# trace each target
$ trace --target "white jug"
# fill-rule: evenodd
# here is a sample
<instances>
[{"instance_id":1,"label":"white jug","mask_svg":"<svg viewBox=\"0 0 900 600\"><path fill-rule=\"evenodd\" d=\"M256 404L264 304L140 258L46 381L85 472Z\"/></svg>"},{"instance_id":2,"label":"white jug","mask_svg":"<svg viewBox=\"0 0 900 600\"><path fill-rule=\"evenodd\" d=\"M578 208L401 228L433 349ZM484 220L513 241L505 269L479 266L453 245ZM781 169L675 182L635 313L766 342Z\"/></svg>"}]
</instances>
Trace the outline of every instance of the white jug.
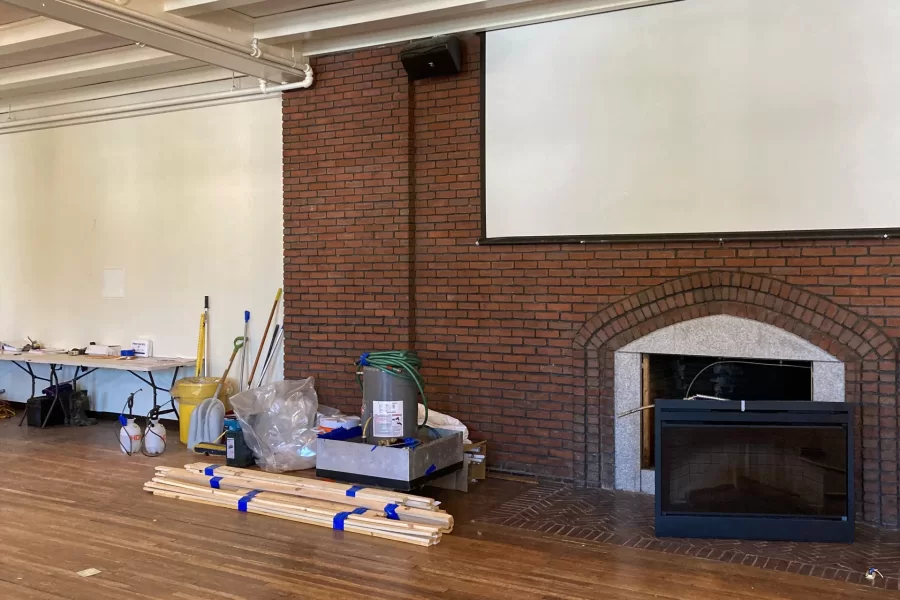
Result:
<instances>
[{"instance_id":1,"label":"white jug","mask_svg":"<svg viewBox=\"0 0 900 600\"><path fill-rule=\"evenodd\" d=\"M166 430L163 424L158 420L150 420L148 425L144 432L144 451L146 455L153 456L162 455L166 448Z\"/></svg>"},{"instance_id":2,"label":"white jug","mask_svg":"<svg viewBox=\"0 0 900 600\"><path fill-rule=\"evenodd\" d=\"M140 451L141 439L141 429L136 423L134 418L125 419L124 417L120 417L120 423L123 424L119 433L119 442L121 451L130 456Z\"/></svg>"}]
</instances>

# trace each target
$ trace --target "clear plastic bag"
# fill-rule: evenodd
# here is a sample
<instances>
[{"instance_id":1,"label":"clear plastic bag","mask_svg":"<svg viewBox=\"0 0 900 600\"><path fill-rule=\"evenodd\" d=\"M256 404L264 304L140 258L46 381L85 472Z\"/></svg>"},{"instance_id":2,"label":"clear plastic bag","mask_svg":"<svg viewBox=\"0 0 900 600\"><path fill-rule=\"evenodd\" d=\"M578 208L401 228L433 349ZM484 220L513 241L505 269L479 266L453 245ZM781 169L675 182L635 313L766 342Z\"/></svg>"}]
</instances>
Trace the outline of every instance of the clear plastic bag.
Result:
<instances>
[{"instance_id":1,"label":"clear plastic bag","mask_svg":"<svg viewBox=\"0 0 900 600\"><path fill-rule=\"evenodd\" d=\"M245 441L257 458L257 463L264 471L276 473L314 468L317 434L315 429L318 401L313 378L299 381L281 381L243 392L231 398L231 404L242 428Z\"/></svg>"}]
</instances>

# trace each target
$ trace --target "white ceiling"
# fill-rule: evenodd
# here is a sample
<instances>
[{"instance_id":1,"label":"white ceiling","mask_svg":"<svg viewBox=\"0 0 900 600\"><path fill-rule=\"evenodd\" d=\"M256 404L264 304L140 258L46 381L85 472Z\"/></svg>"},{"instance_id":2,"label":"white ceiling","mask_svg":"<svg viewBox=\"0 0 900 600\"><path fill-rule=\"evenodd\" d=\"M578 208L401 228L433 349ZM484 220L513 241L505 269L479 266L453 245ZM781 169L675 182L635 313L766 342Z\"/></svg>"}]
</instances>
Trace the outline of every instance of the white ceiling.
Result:
<instances>
[{"instance_id":1,"label":"white ceiling","mask_svg":"<svg viewBox=\"0 0 900 600\"><path fill-rule=\"evenodd\" d=\"M123 93L179 86L187 79L233 86L233 79L247 75L275 82L302 80L304 57L452 33L492 29L594 13L670 0L143 0L0 0L0 123L21 105L37 106L46 98L58 104L68 98L89 98L92 90L108 96L116 90L115 82L122 82ZM258 58L249 57L254 38L263 54Z\"/></svg>"}]
</instances>

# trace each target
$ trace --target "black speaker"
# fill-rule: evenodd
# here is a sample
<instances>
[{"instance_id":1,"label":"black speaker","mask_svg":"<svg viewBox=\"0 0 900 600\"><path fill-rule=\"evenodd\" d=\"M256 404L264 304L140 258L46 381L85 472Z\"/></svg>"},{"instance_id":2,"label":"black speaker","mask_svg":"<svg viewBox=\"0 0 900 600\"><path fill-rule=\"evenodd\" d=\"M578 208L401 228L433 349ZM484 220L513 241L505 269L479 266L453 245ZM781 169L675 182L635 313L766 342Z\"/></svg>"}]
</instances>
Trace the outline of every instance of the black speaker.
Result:
<instances>
[{"instance_id":1,"label":"black speaker","mask_svg":"<svg viewBox=\"0 0 900 600\"><path fill-rule=\"evenodd\" d=\"M410 78L416 80L430 77L452 75L460 72L462 64L462 44L457 36L442 36L410 44L400 54L401 61Z\"/></svg>"}]
</instances>

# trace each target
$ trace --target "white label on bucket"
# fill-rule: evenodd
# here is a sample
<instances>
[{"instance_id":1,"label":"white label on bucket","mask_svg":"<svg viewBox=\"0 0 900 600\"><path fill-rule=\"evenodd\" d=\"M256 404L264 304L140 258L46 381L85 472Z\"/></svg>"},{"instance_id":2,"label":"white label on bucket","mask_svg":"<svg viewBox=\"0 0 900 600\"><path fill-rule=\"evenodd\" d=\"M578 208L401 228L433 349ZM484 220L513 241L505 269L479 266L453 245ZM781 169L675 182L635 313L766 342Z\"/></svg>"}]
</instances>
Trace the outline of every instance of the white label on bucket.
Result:
<instances>
[{"instance_id":1,"label":"white label on bucket","mask_svg":"<svg viewBox=\"0 0 900 600\"><path fill-rule=\"evenodd\" d=\"M373 435L377 437L402 437L403 433L403 402L395 401L373 401Z\"/></svg>"}]
</instances>

